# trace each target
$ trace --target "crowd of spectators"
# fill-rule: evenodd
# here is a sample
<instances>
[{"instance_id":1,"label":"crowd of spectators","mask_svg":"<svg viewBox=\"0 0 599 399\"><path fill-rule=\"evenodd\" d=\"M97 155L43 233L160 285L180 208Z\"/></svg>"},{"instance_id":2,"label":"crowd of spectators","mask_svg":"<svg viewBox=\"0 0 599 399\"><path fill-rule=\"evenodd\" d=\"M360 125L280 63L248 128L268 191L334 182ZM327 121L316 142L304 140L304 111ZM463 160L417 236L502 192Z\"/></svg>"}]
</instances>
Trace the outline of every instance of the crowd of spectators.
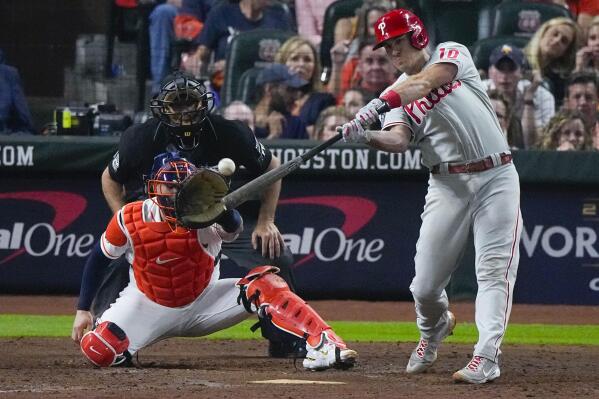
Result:
<instances>
[{"instance_id":1,"label":"crowd of spectators","mask_svg":"<svg viewBox=\"0 0 599 399\"><path fill-rule=\"evenodd\" d=\"M365 0L356 8L354 17L338 19L334 27L334 42L330 44L330 74L322 74L323 62L320 58L326 10L335 0L242 0L159 0L149 16L150 64L153 92L157 92L161 79L174 68L181 68L206 80L217 95L223 84L228 46L235 36L254 29L274 29L295 33L281 45L270 64L260 63L252 99L237 99L215 110L227 117L245 121L259 137L265 139L284 138L321 140L335 133L334 126L342 124L399 77L383 49L373 50L374 21L389 10L399 7L409 8L422 2L394 0ZM584 0L535 0L568 8L572 17L555 17L542 23L525 45L518 47L506 41L490 51L488 67L480 72L500 124L512 149L569 149L586 150L599 149L599 79L599 2ZM2 63L0 55L0 129L8 130L9 120L20 131L34 131L17 75ZM183 54L173 51L176 42L185 42Z\"/></svg>"}]
</instances>

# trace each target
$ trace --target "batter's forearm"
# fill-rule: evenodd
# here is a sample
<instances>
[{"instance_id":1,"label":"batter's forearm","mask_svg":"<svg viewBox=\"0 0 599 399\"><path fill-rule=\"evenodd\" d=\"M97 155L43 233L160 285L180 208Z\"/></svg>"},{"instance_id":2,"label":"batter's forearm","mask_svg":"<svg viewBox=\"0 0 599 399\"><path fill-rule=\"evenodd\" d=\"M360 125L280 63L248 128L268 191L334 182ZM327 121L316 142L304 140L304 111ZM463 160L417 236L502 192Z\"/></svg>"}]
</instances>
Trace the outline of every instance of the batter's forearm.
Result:
<instances>
[{"instance_id":1,"label":"batter's forearm","mask_svg":"<svg viewBox=\"0 0 599 399\"><path fill-rule=\"evenodd\" d=\"M457 68L454 64L437 64L425 69L421 72L393 85L385 94L379 97L388 103L391 108L396 108L422 98L429 94L433 90L439 88L444 85L449 84L454 80L457 73Z\"/></svg>"},{"instance_id":2,"label":"batter's forearm","mask_svg":"<svg viewBox=\"0 0 599 399\"><path fill-rule=\"evenodd\" d=\"M383 151L397 153L405 152L408 148L409 142L409 138L406 138L401 132L387 131L378 131L368 130L366 133L369 140L367 144L371 147Z\"/></svg>"},{"instance_id":3,"label":"batter's forearm","mask_svg":"<svg viewBox=\"0 0 599 399\"><path fill-rule=\"evenodd\" d=\"M106 168L103 173L101 178L102 188L103 193L109 207L114 214L125 204L124 197L124 191L123 186L119 183L114 181L111 177L109 173L108 168Z\"/></svg>"}]
</instances>

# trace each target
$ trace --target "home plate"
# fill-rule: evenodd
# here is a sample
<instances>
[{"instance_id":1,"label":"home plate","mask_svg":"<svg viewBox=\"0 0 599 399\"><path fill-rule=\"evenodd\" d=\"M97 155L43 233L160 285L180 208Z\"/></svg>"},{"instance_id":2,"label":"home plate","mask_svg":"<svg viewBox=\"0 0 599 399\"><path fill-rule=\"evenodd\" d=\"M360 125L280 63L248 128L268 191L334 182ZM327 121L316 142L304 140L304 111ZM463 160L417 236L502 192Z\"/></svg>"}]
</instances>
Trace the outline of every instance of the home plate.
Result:
<instances>
[{"instance_id":1,"label":"home plate","mask_svg":"<svg viewBox=\"0 0 599 399\"><path fill-rule=\"evenodd\" d=\"M257 384L327 384L332 385L347 384L344 382L330 381L308 380L284 379L276 379L274 380L250 381L248 383Z\"/></svg>"}]
</instances>

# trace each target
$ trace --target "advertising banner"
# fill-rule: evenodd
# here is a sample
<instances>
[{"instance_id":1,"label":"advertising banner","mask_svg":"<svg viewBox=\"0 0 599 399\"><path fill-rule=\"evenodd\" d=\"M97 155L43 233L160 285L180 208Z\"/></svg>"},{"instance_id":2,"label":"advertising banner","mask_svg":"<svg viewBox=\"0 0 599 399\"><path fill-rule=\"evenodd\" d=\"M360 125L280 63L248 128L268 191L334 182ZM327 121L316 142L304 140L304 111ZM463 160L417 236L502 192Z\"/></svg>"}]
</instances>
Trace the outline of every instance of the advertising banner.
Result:
<instances>
[{"instance_id":1,"label":"advertising banner","mask_svg":"<svg viewBox=\"0 0 599 399\"><path fill-rule=\"evenodd\" d=\"M339 144L318 155L285 179L277 213L277 223L295 257L294 267L300 292L311 298L410 299L409 285L414 274L413 260L426 188L427 171L420 163L420 151L414 148L403 154L390 154L357 146ZM0 196L0 293L54 293L77 294L85 258L107 224L110 214L100 189L100 173L118 148L116 138L40 137L0 137L0 175L3 181ZM521 176L523 225L520 266L515 287L515 302L526 303L599 304L599 246L597 242L599 195L596 184L599 180L599 152L515 152L515 162ZM474 256L471 244L450 288L450 294L471 298L475 293L476 283L473 271ZM309 150L313 142L274 141L268 146L284 163ZM223 259L223 276L237 276L244 272Z\"/></svg>"},{"instance_id":2,"label":"advertising banner","mask_svg":"<svg viewBox=\"0 0 599 399\"><path fill-rule=\"evenodd\" d=\"M294 268L300 292L309 298L388 299L410 300L409 285L414 274L413 262L426 186L420 179L402 179L382 181L356 178L347 180L294 178L286 180L279 204L277 221L287 244L295 255ZM6 179L0 198L3 211L0 221L0 293L54 293L77 294L85 258L111 216L102 197L97 179ZM522 303L599 304L599 245L597 241L599 195L580 189L557 192L550 187L532 186L522 191L522 209L524 228L522 235L520 266L515 291L515 302ZM223 275L240 273L224 259ZM472 268L472 264L462 266Z\"/></svg>"}]
</instances>

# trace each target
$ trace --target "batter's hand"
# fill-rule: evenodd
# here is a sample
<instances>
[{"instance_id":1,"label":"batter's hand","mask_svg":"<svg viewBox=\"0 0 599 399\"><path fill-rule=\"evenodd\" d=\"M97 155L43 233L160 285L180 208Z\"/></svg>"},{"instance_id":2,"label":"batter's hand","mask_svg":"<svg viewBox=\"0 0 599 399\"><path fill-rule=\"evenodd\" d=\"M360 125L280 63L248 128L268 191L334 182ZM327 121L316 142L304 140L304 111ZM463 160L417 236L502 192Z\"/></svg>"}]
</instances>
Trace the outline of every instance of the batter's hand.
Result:
<instances>
[{"instance_id":1,"label":"batter's hand","mask_svg":"<svg viewBox=\"0 0 599 399\"><path fill-rule=\"evenodd\" d=\"M344 142L349 143L367 143L370 139L367 133L364 129L362 125L355 119L337 128L338 132L340 130L343 135Z\"/></svg>"},{"instance_id":2,"label":"batter's hand","mask_svg":"<svg viewBox=\"0 0 599 399\"><path fill-rule=\"evenodd\" d=\"M270 259L278 258L281 254L284 243L282 236L277 227L272 221L264 222L258 222L252 234L252 244L254 249L258 251L258 244L262 245L260 249L263 256Z\"/></svg>"},{"instance_id":3,"label":"batter's hand","mask_svg":"<svg viewBox=\"0 0 599 399\"><path fill-rule=\"evenodd\" d=\"M379 114L377 110L383 106L384 102L379 98L375 98L366 105L360 109L356 115L356 119L360 121L362 127L367 128L372 124L379 121Z\"/></svg>"},{"instance_id":4,"label":"batter's hand","mask_svg":"<svg viewBox=\"0 0 599 399\"><path fill-rule=\"evenodd\" d=\"M76 342L79 343L86 330L91 330L93 323L93 318L91 312L81 310L77 310L76 316L73 325L71 338Z\"/></svg>"}]
</instances>

